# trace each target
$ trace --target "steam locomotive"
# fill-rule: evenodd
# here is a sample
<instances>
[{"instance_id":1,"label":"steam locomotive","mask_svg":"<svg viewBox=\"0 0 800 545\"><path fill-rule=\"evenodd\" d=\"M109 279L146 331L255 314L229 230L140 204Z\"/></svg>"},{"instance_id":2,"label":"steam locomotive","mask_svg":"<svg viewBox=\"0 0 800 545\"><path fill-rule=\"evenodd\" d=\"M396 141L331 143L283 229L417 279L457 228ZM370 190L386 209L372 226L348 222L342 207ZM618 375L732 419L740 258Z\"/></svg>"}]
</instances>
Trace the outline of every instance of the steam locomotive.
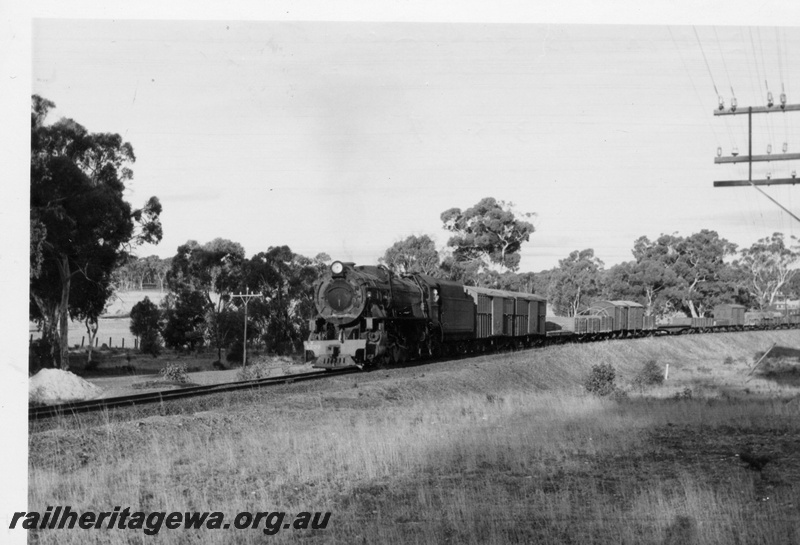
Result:
<instances>
[{"instance_id":1,"label":"steam locomotive","mask_svg":"<svg viewBox=\"0 0 800 545\"><path fill-rule=\"evenodd\" d=\"M546 300L536 295L473 287L421 274L397 275L384 266L361 266L335 261L328 272L315 286L315 298L318 315L310 324L310 338L305 343L305 358L319 368L329 369L380 364L395 364L409 360L475 351L481 352L512 343L518 346L530 346L541 343L546 339L545 322Z\"/></svg>"},{"instance_id":2,"label":"steam locomotive","mask_svg":"<svg viewBox=\"0 0 800 545\"><path fill-rule=\"evenodd\" d=\"M408 360L487 351L506 347L521 348L568 341L584 341L672 334L800 327L800 312L745 312L744 306L728 304L715 306L713 318L679 318L657 325L653 317L645 316L643 305L630 301L598 301L574 318L546 317L546 299L537 295L468 286L418 273L399 275L382 266L362 266L336 261L314 287L318 315L310 323L310 337L305 343L305 359L318 368L331 369L401 363Z\"/></svg>"}]
</instances>

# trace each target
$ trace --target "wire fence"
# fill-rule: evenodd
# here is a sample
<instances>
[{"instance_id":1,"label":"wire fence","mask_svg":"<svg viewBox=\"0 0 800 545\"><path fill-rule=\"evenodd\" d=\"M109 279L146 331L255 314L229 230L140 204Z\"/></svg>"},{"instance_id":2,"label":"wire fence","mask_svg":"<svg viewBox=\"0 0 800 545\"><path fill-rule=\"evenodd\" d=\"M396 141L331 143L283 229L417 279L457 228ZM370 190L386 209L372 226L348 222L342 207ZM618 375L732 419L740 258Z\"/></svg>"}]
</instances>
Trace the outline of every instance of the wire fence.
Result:
<instances>
[{"instance_id":1,"label":"wire fence","mask_svg":"<svg viewBox=\"0 0 800 545\"><path fill-rule=\"evenodd\" d=\"M100 348L104 345L108 348L125 348L138 349L139 339L130 332L130 318L117 318L107 319L101 318L98 322L98 328L94 343L94 348ZM79 322L71 322L69 326L68 342L71 349L88 348L90 338L85 326ZM29 344L42 337L42 332L38 330L35 324L30 324L29 331Z\"/></svg>"}]
</instances>

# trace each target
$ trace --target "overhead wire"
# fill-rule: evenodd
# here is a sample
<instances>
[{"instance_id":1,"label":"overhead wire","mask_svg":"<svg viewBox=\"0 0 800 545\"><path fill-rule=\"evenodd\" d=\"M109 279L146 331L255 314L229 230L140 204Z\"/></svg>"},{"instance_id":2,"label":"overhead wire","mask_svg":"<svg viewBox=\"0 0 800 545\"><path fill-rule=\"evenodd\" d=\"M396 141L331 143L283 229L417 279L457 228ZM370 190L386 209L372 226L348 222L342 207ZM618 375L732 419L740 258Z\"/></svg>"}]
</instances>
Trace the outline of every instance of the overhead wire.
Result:
<instances>
[{"instance_id":1,"label":"overhead wire","mask_svg":"<svg viewBox=\"0 0 800 545\"><path fill-rule=\"evenodd\" d=\"M670 35L670 37L677 51L682 64L695 94L700 104L704 103L699 92L689 69L679 47L670 27L668 25L667 29ZM718 145L721 143L713 124L706 116L705 118L707 123Z\"/></svg>"},{"instance_id":2,"label":"overhead wire","mask_svg":"<svg viewBox=\"0 0 800 545\"><path fill-rule=\"evenodd\" d=\"M714 79L712 70L711 69L699 36L696 27L692 26L693 30L710 78L715 93L718 98L721 107L723 106L724 100L722 96L719 92ZM726 119L724 122L731 144L733 151L737 153L737 148L733 133Z\"/></svg>"},{"instance_id":3,"label":"overhead wire","mask_svg":"<svg viewBox=\"0 0 800 545\"><path fill-rule=\"evenodd\" d=\"M706 55L703 45L696 27L692 26L692 29L703 59L707 72L712 84L715 94L719 101L719 106L721 110L724 106L724 101L716 85L715 79ZM722 119L728 134L732 147L732 154L738 154L738 149L736 145L735 140L726 116ZM744 206L739 209L745 218L745 224L748 220L755 221L751 216L748 217L744 212ZM678 50L680 51L670 28L670 34ZM700 101L703 102L700 98L696 88L694 89ZM716 138L718 136L711 126ZM734 168L737 169L738 165L733 164ZM692 80L693 88L694 84Z\"/></svg>"},{"instance_id":4,"label":"overhead wire","mask_svg":"<svg viewBox=\"0 0 800 545\"><path fill-rule=\"evenodd\" d=\"M732 96L732 101L737 100L735 94L730 77L730 74L727 67L727 63L725 62L725 58L719 38L716 27L711 27L714 31L715 36L724 68ZM732 106L736 103L732 102Z\"/></svg>"}]
</instances>

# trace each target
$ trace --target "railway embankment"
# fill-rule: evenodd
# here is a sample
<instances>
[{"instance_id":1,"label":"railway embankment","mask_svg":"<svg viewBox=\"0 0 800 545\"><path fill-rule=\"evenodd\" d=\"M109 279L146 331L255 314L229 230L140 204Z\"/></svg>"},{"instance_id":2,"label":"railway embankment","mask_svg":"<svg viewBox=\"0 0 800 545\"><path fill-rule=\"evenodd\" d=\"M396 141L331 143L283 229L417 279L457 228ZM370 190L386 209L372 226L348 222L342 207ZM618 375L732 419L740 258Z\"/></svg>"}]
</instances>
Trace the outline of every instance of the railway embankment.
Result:
<instances>
[{"instance_id":1,"label":"railway embankment","mask_svg":"<svg viewBox=\"0 0 800 545\"><path fill-rule=\"evenodd\" d=\"M200 405L164 406L159 413L129 419L101 418L74 425L67 421L30 436L29 506L68 504L75 510L129 505L144 511L224 511L229 517L241 511L331 511L326 530L287 530L272 537L279 543L305 538L329 542L453 542L710 543L798 543L797 517L800 471L800 388L796 382L800 339L797 330L656 338L556 346L385 370L205 400ZM626 397L615 399L588 395L581 386L587 373L596 363L611 363ZM203 543L262 543L261 530L205 531ZM670 373L663 385L638 390L631 382L642 366L652 360ZM86 536L80 532L40 532L39 543L84 543ZM103 531L104 543L129 543L132 530ZM163 543L185 543L186 531L160 532ZM763 352L774 346L772 353L754 368Z\"/></svg>"}]
</instances>

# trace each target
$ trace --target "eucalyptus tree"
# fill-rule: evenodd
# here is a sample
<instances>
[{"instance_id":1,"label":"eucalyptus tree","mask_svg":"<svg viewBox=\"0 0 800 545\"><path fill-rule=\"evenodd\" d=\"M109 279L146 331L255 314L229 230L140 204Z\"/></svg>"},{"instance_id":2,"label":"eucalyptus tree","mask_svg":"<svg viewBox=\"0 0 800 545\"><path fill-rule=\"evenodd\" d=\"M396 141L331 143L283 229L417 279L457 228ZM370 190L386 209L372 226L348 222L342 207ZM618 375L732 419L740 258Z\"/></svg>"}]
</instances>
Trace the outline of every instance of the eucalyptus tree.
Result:
<instances>
[{"instance_id":1,"label":"eucalyptus tree","mask_svg":"<svg viewBox=\"0 0 800 545\"><path fill-rule=\"evenodd\" d=\"M736 245L719 236L716 231L704 229L687 237L663 234L658 239L651 241L646 237L641 237L635 242L633 252L638 265L650 267L645 275L647 284L654 290L660 291L668 303L694 317L705 315L719 302L730 302L735 291L729 280L729 264L725 261L736 253Z\"/></svg>"},{"instance_id":2,"label":"eucalyptus tree","mask_svg":"<svg viewBox=\"0 0 800 545\"><path fill-rule=\"evenodd\" d=\"M440 275L440 257L433 240L427 235L411 235L395 243L387 249L384 255L379 261L386 265L392 271L398 273L420 273L432 276Z\"/></svg>"},{"instance_id":3,"label":"eucalyptus tree","mask_svg":"<svg viewBox=\"0 0 800 545\"><path fill-rule=\"evenodd\" d=\"M535 214L514 212L514 204L498 200L487 196L469 209L451 208L440 214L444 229L454 234L448 241L448 246L453 248L455 263L478 263L480 269L491 269L516 271L519 266L521 245L528 240L536 228L524 218L532 218Z\"/></svg>"},{"instance_id":4,"label":"eucalyptus tree","mask_svg":"<svg viewBox=\"0 0 800 545\"><path fill-rule=\"evenodd\" d=\"M788 246L782 233L775 233L769 237L762 238L748 248L742 250L740 259L736 260L735 265L742 274L744 287L753 297L759 308L763 309L772 304L781 293L785 292L784 288L792 286L791 282L795 277L800 276L798 266L800 262L800 245L795 237L789 238L795 243Z\"/></svg>"},{"instance_id":5,"label":"eucalyptus tree","mask_svg":"<svg viewBox=\"0 0 800 545\"><path fill-rule=\"evenodd\" d=\"M152 196L141 209L135 209L124 199L125 183L134 177L129 165L135 161L134 149L116 133L92 133L73 120L64 118L51 125L44 124L48 113L56 105L52 102L34 94L32 98L31 127L31 175L30 218L31 229L30 318L38 323L51 347L50 362L68 369L68 319L90 317L101 309L110 294L109 288L113 271L135 245L142 243L158 243L163 235L160 220L161 206L157 198ZM87 282L85 289L72 290L78 282ZM87 303L86 297L97 299Z\"/></svg>"},{"instance_id":6,"label":"eucalyptus tree","mask_svg":"<svg viewBox=\"0 0 800 545\"><path fill-rule=\"evenodd\" d=\"M548 287L548 298L559 316L573 316L586 307L601 293L603 282L603 269L604 263L594 255L594 250L590 248L580 251L576 250L570 253L568 257L559 261L559 266L551 272L550 283Z\"/></svg>"},{"instance_id":7,"label":"eucalyptus tree","mask_svg":"<svg viewBox=\"0 0 800 545\"><path fill-rule=\"evenodd\" d=\"M314 283L325 271L330 258L327 254L319 254L313 259L294 253L287 245L268 248L267 252L260 252L252 257L246 264L246 274L243 287L253 292L262 293L264 297L251 301L248 312L260 337L265 343L270 351L283 353L299 351L308 335L308 321L316 315L314 296Z\"/></svg>"},{"instance_id":8,"label":"eucalyptus tree","mask_svg":"<svg viewBox=\"0 0 800 545\"><path fill-rule=\"evenodd\" d=\"M231 312L231 296L242 283L245 250L240 244L223 238L217 238L203 245L191 240L180 246L170 263L170 269L166 276L166 282L169 292L166 301L166 323L164 337L169 346L176 347L187 345L193 348L206 338L216 347L220 356L222 348L228 343L231 322L226 315Z\"/></svg>"}]
</instances>

